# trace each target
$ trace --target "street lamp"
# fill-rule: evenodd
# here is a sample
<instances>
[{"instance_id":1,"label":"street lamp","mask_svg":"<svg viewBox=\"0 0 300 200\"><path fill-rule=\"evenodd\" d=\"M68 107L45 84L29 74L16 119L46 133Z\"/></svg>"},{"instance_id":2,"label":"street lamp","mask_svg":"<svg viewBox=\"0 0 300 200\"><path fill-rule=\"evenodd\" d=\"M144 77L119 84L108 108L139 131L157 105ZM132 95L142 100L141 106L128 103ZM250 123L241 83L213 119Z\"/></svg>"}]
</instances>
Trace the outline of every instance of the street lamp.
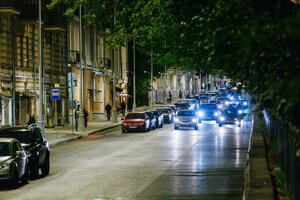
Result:
<instances>
[{"instance_id":1,"label":"street lamp","mask_svg":"<svg viewBox=\"0 0 300 200\"><path fill-rule=\"evenodd\" d=\"M125 71L128 73L132 73L133 75L133 111L135 111L136 105L136 86L135 73L135 69L134 72L128 71L129 70Z\"/></svg>"},{"instance_id":2,"label":"street lamp","mask_svg":"<svg viewBox=\"0 0 300 200\"><path fill-rule=\"evenodd\" d=\"M37 122L38 120L38 126L44 134L44 125L43 108L43 101L44 97L43 92L43 78L42 61L42 29L41 12L42 7L41 4L41 0L39 0L39 116Z\"/></svg>"},{"instance_id":3,"label":"street lamp","mask_svg":"<svg viewBox=\"0 0 300 200\"><path fill-rule=\"evenodd\" d=\"M153 108L153 103L154 105L153 98L153 73L146 71L143 72L146 73L150 74L151 84L151 96L149 104L150 104L151 108Z\"/></svg>"}]
</instances>

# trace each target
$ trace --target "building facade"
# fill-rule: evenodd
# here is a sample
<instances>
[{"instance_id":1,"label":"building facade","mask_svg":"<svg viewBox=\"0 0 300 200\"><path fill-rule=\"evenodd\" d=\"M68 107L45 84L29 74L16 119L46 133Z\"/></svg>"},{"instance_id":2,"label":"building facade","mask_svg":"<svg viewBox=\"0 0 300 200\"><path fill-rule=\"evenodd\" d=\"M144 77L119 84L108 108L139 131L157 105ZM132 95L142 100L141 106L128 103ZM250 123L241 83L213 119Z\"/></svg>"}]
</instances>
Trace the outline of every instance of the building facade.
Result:
<instances>
[{"instance_id":1,"label":"building facade","mask_svg":"<svg viewBox=\"0 0 300 200\"><path fill-rule=\"evenodd\" d=\"M39 31L39 8L38 1L20 0L0 0L0 82L1 126L27 124L31 116L38 117L40 105L39 94L43 93L43 117L45 126L64 125L69 123L74 116L74 110L79 105L89 113L89 120L96 120L104 112L104 108L107 102L118 102L126 96L127 77L125 72L127 68L127 52L125 47L120 47L114 51L106 47L105 42L108 33L99 32L95 28L84 26L80 27L80 19L77 13L71 17L63 17L64 7L59 7L52 11L45 9L50 0L43 0L41 5L42 21L42 32ZM54 86L59 88L59 99L54 100L52 96ZM116 81L117 92L113 95L113 76ZM42 73L42 80L38 80L40 69ZM39 49L39 39L41 35L42 41ZM39 81L42 81L42 88L39 88ZM40 66L40 57L42 65Z\"/></svg>"}]
</instances>

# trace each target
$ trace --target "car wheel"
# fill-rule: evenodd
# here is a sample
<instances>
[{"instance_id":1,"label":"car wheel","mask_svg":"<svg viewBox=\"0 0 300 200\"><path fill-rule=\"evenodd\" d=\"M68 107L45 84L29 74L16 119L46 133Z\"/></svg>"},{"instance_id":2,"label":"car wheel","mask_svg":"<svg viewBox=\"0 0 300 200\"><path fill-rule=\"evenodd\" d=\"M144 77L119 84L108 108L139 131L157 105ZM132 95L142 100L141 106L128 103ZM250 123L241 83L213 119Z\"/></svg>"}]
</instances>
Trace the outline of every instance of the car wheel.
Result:
<instances>
[{"instance_id":1,"label":"car wheel","mask_svg":"<svg viewBox=\"0 0 300 200\"><path fill-rule=\"evenodd\" d=\"M125 131L126 130L122 129L122 133L125 133Z\"/></svg>"},{"instance_id":2,"label":"car wheel","mask_svg":"<svg viewBox=\"0 0 300 200\"><path fill-rule=\"evenodd\" d=\"M203 122L199 119L198 122L199 123Z\"/></svg>"},{"instance_id":3,"label":"car wheel","mask_svg":"<svg viewBox=\"0 0 300 200\"><path fill-rule=\"evenodd\" d=\"M28 183L29 175L29 168L27 163L27 166L25 170L25 172L22 178L22 182L23 184L27 184Z\"/></svg>"},{"instance_id":4,"label":"car wheel","mask_svg":"<svg viewBox=\"0 0 300 200\"><path fill-rule=\"evenodd\" d=\"M15 168L14 172L13 177L11 181L11 185L13 188L17 188L18 186L18 179L19 181L18 176L18 172Z\"/></svg>"},{"instance_id":5,"label":"car wheel","mask_svg":"<svg viewBox=\"0 0 300 200\"><path fill-rule=\"evenodd\" d=\"M197 129L198 131L198 126L197 125L194 127L196 131Z\"/></svg>"},{"instance_id":6,"label":"car wheel","mask_svg":"<svg viewBox=\"0 0 300 200\"><path fill-rule=\"evenodd\" d=\"M238 125L238 127L241 127L241 122L239 122Z\"/></svg>"},{"instance_id":7,"label":"car wheel","mask_svg":"<svg viewBox=\"0 0 300 200\"><path fill-rule=\"evenodd\" d=\"M162 121L160 128L163 128L164 124Z\"/></svg>"},{"instance_id":8,"label":"car wheel","mask_svg":"<svg viewBox=\"0 0 300 200\"><path fill-rule=\"evenodd\" d=\"M34 178L38 177L39 173L39 170L38 163L34 162L35 163L30 163L32 164L30 168L30 176Z\"/></svg>"},{"instance_id":9,"label":"car wheel","mask_svg":"<svg viewBox=\"0 0 300 200\"><path fill-rule=\"evenodd\" d=\"M222 125L223 124L219 123L219 127L222 127Z\"/></svg>"},{"instance_id":10,"label":"car wheel","mask_svg":"<svg viewBox=\"0 0 300 200\"><path fill-rule=\"evenodd\" d=\"M177 130L178 128L178 126L174 126L174 129Z\"/></svg>"},{"instance_id":11,"label":"car wheel","mask_svg":"<svg viewBox=\"0 0 300 200\"><path fill-rule=\"evenodd\" d=\"M46 157L45 161L42 165L41 167L41 171L43 176L47 176L49 173L50 168L50 164L49 153Z\"/></svg>"}]
</instances>

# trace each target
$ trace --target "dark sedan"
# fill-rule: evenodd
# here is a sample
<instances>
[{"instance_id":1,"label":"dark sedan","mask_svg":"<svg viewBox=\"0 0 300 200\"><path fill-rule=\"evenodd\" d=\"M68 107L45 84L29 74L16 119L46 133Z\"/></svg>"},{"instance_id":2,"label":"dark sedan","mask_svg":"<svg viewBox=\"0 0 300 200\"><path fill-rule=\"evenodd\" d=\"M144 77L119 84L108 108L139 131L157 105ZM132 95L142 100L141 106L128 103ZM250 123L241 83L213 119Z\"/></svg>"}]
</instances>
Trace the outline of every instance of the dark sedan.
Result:
<instances>
[{"instance_id":1,"label":"dark sedan","mask_svg":"<svg viewBox=\"0 0 300 200\"><path fill-rule=\"evenodd\" d=\"M200 108L197 113L198 117L198 122L201 123L203 121L207 121L212 120L217 121L218 119L219 111L216 104L210 103L205 103L200 106Z\"/></svg>"},{"instance_id":2,"label":"dark sedan","mask_svg":"<svg viewBox=\"0 0 300 200\"><path fill-rule=\"evenodd\" d=\"M18 185L19 180L20 180L24 183L28 183L29 173L29 163L27 155L25 151L21 145L18 140L11 138L0 138L0 181L3 182L7 182L11 183L13 187L17 187Z\"/></svg>"},{"instance_id":3,"label":"dark sedan","mask_svg":"<svg viewBox=\"0 0 300 200\"><path fill-rule=\"evenodd\" d=\"M219 116L218 123L220 127L226 124L230 124L237 125L239 128L241 125L242 116L238 113L238 111L230 107L229 108L222 110L220 115Z\"/></svg>"}]
</instances>

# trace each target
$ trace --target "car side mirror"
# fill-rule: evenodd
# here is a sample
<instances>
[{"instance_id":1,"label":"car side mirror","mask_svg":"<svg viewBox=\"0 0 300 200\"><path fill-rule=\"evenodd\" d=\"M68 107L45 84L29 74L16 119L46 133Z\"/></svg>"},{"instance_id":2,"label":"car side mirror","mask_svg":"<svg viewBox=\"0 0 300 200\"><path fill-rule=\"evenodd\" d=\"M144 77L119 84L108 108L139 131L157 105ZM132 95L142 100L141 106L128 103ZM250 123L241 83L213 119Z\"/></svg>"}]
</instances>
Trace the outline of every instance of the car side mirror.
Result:
<instances>
[{"instance_id":1,"label":"car side mirror","mask_svg":"<svg viewBox=\"0 0 300 200\"><path fill-rule=\"evenodd\" d=\"M18 157L22 156L23 154L23 152L21 151L16 151L15 156Z\"/></svg>"}]
</instances>

